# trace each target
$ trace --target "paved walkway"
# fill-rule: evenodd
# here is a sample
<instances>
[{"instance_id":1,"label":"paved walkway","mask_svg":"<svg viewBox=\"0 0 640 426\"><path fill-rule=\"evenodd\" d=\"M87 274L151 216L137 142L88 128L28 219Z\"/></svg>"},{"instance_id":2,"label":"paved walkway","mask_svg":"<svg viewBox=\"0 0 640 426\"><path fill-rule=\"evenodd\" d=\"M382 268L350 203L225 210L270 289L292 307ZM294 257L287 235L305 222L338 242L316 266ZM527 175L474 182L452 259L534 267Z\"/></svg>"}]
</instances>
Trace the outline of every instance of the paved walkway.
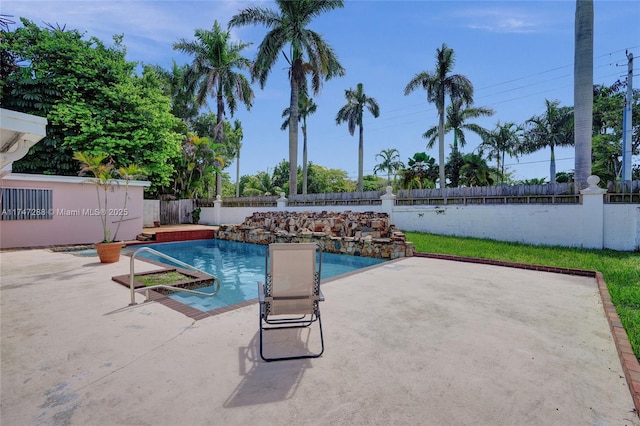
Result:
<instances>
[{"instance_id":1,"label":"paved walkway","mask_svg":"<svg viewBox=\"0 0 640 426\"><path fill-rule=\"evenodd\" d=\"M256 305L196 321L154 302L128 307L129 291L109 279L128 272L128 257L113 265L100 265L95 259L41 250L1 252L1 425L6 426L31 424L48 425L370 424L499 425L640 425L607 324L595 279L435 259L409 258L325 283L323 310L326 352L320 359L265 363L257 356L258 318ZM317 347L315 329L310 332L271 332L266 349L272 353ZM138 271L154 269L153 265L139 262Z\"/></svg>"}]
</instances>

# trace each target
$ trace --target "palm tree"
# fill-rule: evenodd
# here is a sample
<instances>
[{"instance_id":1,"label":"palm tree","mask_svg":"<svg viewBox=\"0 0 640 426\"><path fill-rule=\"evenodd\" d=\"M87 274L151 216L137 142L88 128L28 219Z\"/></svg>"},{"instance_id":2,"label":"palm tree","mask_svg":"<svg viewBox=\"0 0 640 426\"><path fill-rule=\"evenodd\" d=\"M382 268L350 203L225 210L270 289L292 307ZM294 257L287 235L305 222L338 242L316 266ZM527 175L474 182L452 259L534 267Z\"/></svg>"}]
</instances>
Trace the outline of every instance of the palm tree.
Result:
<instances>
[{"instance_id":1,"label":"palm tree","mask_svg":"<svg viewBox=\"0 0 640 426\"><path fill-rule=\"evenodd\" d=\"M570 146L574 145L573 124L573 110L569 107L559 107L559 101L553 101L545 100L546 109L545 113L531 118L526 123L527 127L523 135L523 142L521 152L530 153L549 147L551 152L550 163L550 183L556 184L556 176L555 147Z\"/></svg>"},{"instance_id":2,"label":"palm tree","mask_svg":"<svg viewBox=\"0 0 640 426\"><path fill-rule=\"evenodd\" d=\"M376 155L376 159L380 158L382 161L373 168L374 176L379 171L387 171L387 185L391 186L391 175L395 173L405 167L403 163L398 159L400 158L398 150L394 148L389 149L383 149L380 153Z\"/></svg>"},{"instance_id":3,"label":"palm tree","mask_svg":"<svg viewBox=\"0 0 640 426\"><path fill-rule=\"evenodd\" d=\"M302 187L303 195L307 195L308 173L308 169L307 158L308 152L307 148L308 144L307 135L307 122L306 120L308 116L316 112L317 107L312 98L309 98L307 94L303 92L299 96L298 101L299 111L299 115L302 119L302 123L301 127L303 135L303 183ZM286 119L281 126L281 130L284 130L288 128L290 120L290 108L286 108L282 113L282 117Z\"/></svg>"},{"instance_id":4,"label":"palm tree","mask_svg":"<svg viewBox=\"0 0 640 426\"><path fill-rule=\"evenodd\" d=\"M424 71L415 75L405 88L404 93L406 96L421 86L427 93L427 101L436 104L439 118L438 130L439 148L439 170L440 188L446 186L445 175L444 136L445 112L445 98L447 93L453 101L461 99L467 104L471 104L473 100L473 86L467 77L457 74L449 75L455 62L454 57L454 51L448 47L443 43L441 48L436 50L436 68L435 72L431 73Z\"/></svg>"},{"instance_id":5,"label":"palm tree","mask_svg":"<svg viewBox=\"0 0 640 426\"><path fill-rule=\"evenodd\" d=\"M462 99L455 99L447 108L447 117L445 125L445 134L452 130L454 133L454 139L452 147L452 151L445 165L445 173L452 187L457 187L459 183L459 179L460 169L464 163L463 156L458 149L458 144L463 148L466 144L466 137L465 130L475 133L481 137L485 136L489 132L485 128L473 123L467 123L467 120L484 116L491 116L495 113L492 109L485 107L474 107L470 105L466 106ZM438 126L434 126L423 134L423 138L428 139L426 148L430 149L434 146L438 133Z\"/></svg>"},{"instance_id":6,"label":"palm tree","mask_svg":"<svg viewBox=\"0 0 640 426\"><path fill-rule=\"evenodd\" d=\"M469 186L489 186L493 184L493 180L491 176L491 170L481 155L471 153L464 156L464 164L460 170L460 182Z\"/></svg>"},{"instance_id":7,"label":"palm tree","mask_svg":"<svg viewBox=\"0 0 640 426\"><path fill-rule=\"evenodd\" d=\"M248 196L267 196L281 193L281 188L274 183L274 180L267 170L259 172L255 175L249 176L247 181L244 186L243 195Z\"/></svg>"},{"instance_id":8,"label":"palm tree","mask_svg":"<svg viewBox=\"0 0 640 426\"><path fill-rule=\"evenodd\" d=\"M234 121L232 133L233 133L233 138L227 138L228 144L227 149L231 157L236 159L236 197L240 197L240 154L242 146L243 133L242 126L240 121L236 119Z\"/></svg>"},{"instance_id":9,"label":"palm tree","mask_svg":"<svg viewBox=\"0 0 640 426\"><path fill-rule=\"evenodd\" d=\"M198 114L199 107L195 100L194 86L188 84L186 77L189 70L189 65L187 64L180 66L173 60L171 70L166 70L159 66L151 66L151 68L161 80L161 85L165 94L171 98L171 111L173 115L181 119L186 123L192 123L194 119Z\"/></svg>"},{"instance_id":10,"label":"palm tree","mask_svg":"<svg viewBox=\"0 0 640 426\"><path fill-rule=\"evenodd\" d=\"M359 127L358 172L358 191L363 192L363 158L364 154L363 141L364 128L363 123L364 108L366 107L373 116L377 118L380 112L378 103L375 99L367 96L364 92L362 83L358 83L356 90L351 88L345 91L345 97L348 103L342 107L338 112L336 116L336 124L339 125L344 122L347 122L349 132L353 137L356 125Z\"/></svg>"},{"instance_id":11,"label":"palm tree","mask_svg":"<svg viewBox=\"0 0 640 426\"><path fill-rule=\"evenodd\" d=\"M196 41L181 39L173 45L174 49L194 55L193 61L187 73L187 78L190 83L196 86L196 100L199 106L205 105L208 96L215 98L217 123L214 129L214 140L220 143L224 140L223 122L225 114L225 102L231 115L234 115L238 101L244 103L247 109L251 108L254 93L246 76L238 71L243 69L251 70L251 61L241 55L242 50L249 46L249 43L235 42L230 41L231 36L229 31L223 31L216 20L211 30L196 29L195 33ZM216 179L216 195L221 195L221 177L219 172Z\"/></svg>"},{"instance_id":12,"label":"palm tree","mask_svg":"<svg viewBox=\"0 0 640 426\"><path fill-rule=\"evenodd\" d=\"M593 0L576 0L575 27L574 72L574 98L575 118L574 122L575 144L575 175L576 191L588 186L586 180L591 173L591 161L593 109L593 41L594 17Z\"/></svg>"},{"instance_id":13,"label":"palm tree","mask_svg":"<svg viewBox=\"0 0 640 426\"><path fill-rule=\"evenodd\" d=\"M402 178L401 182L401 186L406 189L430 187L435 187L435 182L438 177L438 171L435 159L423 152L413 154L415 155L408 159L407 167L401 171Z\"/></svg>"},{"instance_id":14,"label":"palm tree","mask_svg":"<svg viewBox=\"0 0 640 426\"><path fill-rule=\"evenodd\" d=\"M342 8L344 4L343 0L325 0L321 1L311 0L275 0L279 10L257 7L249 7L236 14L229 22L229 27L245 25L265 25L269 30L259 47L252 74L254 78L258 79L263 89L268 76L276 61L281 50L290 66L289 74L290 88L289 159L289 193L294 196L297 192L297 163L298 141L298 94L307 86L306 73L311 74L313 94L319 93L322 78L328 80L333 77L344 75L345 70L339 62L332 48L325 42L320 34L307 28L312 19L324 13L337 8ZM289 57L283 52L287 44L289 48Z\"/></svg>"},{"instance_id":15,"label":"palm tree","mask_svg":"<svg viewBox=\"0 0 640 426\"><path fill-rule=\"evenodd\" d=\"M174 180L174 190L182 196L193 198L200 198L208 194L213 174L217 172L218 163L224 166L224 158L220 153L225 147L221 144L213 142L210 138L198 136L192 133L183 140L182 158L179 165L178 174Z\"/></svg>"},{"instance_id":16,"label":"palm tree","mask_svg":"<svg viewBox=\"0 0 640 426\"><path fill-rule=\"evenodd\" d=\"M520 134L521 128L513 123L509 122L502 125L498 122L494 130L490 132L483 138L483 142L478 146L479 155L482 156L486 153L489 160L495 159L497 164L497 169L501 183L505 174L505 157L507 154L511 157L517 157L520 144Z\"/></svg>"},{"instance_id":17,"label":"palm tree","mask_svg":"<svg viewBox=\"0 0 640 426\"><path fill-rule=\"evenodd\" d=\"M453 150L457 152L458 146L463 147L466 145L466 136L465 131L469 131L475 133L481 137L487 133L486 129L474 123L467 123L468 120L483 117L487 117L491 116L495 113L493 109L485 107L476 107L469 105L465 108L465 102L461 99L455 99L447 108L444 132L446 134L453 130L454 134ZM435 144L436 139L438 135L438 126L434 126L422 135L428 142L426 148L431 149Z\"/></svg>"}]
</instances>

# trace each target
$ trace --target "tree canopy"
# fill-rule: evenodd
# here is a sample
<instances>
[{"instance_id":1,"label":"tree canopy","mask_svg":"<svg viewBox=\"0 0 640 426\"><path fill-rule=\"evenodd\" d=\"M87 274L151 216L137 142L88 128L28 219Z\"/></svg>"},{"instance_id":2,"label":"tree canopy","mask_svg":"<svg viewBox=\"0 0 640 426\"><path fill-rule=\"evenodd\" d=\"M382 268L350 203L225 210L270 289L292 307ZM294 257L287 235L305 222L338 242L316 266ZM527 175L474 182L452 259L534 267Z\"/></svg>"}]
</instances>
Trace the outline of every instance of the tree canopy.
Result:
<instances>
[{"instance_id":1,"label":"tree canopy","mask_svg":"<svg viewBox=\"0 0 640 426\"><path fill-rule=\"evenodd\" d=\"M41 28L27 19L21 19L23 26L13 31L2 31L3 48L10 52L17 66L7 74L0 101L5 108L48 118L49 123L45 140L34 146L26 157L14 164L13 171L20 172L71 175L77 174L78 164L73 158L73 151L85 151L90 153L105 152L112 158L117 168L133 163L145 165L152 183L152 192L162 185L168 185L174 171L172 160L180 154L180 136L173 131L179 120L171 113L170 99L162 93L156 74L146 71L138 77L135 72L136 64L125 59L126 51L122 44L122 36L114 36L114 45L109 47L94 37L87 39L79 31L54 28Z\"/></svg>"}]
</instances>

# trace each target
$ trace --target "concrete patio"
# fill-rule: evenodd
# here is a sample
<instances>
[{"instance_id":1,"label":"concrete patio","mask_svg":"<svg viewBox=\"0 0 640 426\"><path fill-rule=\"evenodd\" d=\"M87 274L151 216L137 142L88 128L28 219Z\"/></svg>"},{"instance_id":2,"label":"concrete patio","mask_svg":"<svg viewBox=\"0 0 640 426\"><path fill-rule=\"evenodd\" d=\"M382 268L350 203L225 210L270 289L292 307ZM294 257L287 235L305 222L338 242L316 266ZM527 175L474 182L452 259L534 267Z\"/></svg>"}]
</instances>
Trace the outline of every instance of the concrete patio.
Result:
<instances>
[{"instance_id":1,"label":"concrete patio","mask_svg":"<svg viewBox=\"0 0 640 426\"><path fill-rule=\"evenodd\" d=\"M343 424L640 425L593 278L423 258L408 258L324 283L325 302L321 305L326 345L325 355L318 359L268 363L259 360L257 304L197 321L154 302L129 307L129 290L111 281L112 276L129 273L129 257L114 264L99 264L96 259L42 249L1 252L1 425L150 425ZM317 332L270 332L266 349L272 353L316 348ZM135 271L152 270L158 267L139 261Z\"/></svg>"}]
</instances>

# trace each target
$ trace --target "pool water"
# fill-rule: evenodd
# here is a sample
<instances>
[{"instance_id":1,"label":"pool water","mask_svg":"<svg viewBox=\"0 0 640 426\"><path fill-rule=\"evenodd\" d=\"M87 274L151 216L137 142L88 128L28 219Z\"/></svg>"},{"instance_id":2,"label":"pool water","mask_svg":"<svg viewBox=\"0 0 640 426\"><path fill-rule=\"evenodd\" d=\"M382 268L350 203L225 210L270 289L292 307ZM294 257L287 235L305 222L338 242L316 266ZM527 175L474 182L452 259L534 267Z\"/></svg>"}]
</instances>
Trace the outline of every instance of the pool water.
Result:
<instances>
[{"instance_id":1,"label":"pool water","mask_svg":"<svg viewBox=\"0 0 640 426\"><path fill-rule=\"evenodd\" d=\"M231 305L258 297L257 282L264 281L265 256L268 246L248 243L211 239L181 242L159 243L146 246L193 266L219 278L221 282L221 288L218 294L212 297L205 297L182 292L172 293L169 297L179 302L204 312ZM322 280L384 262L384 260L372 258L329 253L322 253ZM149 253L143 252L136 257L150 259L167 264L171 262ZM214 287L206 287L197 290L205 292L212 292Z\"/></svg>"}]
</instances>

